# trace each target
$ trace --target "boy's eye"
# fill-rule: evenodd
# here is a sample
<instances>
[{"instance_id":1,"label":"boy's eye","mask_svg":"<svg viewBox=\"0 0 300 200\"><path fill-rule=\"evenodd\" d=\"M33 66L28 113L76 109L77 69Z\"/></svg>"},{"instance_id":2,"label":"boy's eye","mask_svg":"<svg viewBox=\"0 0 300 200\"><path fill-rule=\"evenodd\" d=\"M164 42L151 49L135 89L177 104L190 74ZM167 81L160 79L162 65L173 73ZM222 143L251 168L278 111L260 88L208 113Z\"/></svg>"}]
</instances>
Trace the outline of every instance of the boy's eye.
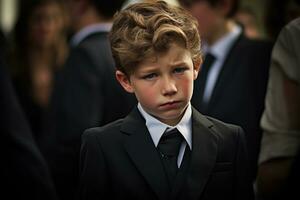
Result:
<instances>
[{"instance_id":1,"label":"boy's eye","mask_svg":"<svg viewBox=\"0 0 300 200\"><path fill-rule=\"evenodd\" d=\"M176 73L182 73L188 69L185 67L178 67L174 69L173 72Z\"/></svg>"},{"instance_id":2,"label":"boy's eye","mask_svg":"<svg viewBox=\"0 0 300 200\"><path fill-rule=\"evenodd\" d=\"M155 79L153 78L157 77L157 74L153 73L149 74L148 74L142 77L143 79L150 80Z\"/></svg>"}]
</instances>

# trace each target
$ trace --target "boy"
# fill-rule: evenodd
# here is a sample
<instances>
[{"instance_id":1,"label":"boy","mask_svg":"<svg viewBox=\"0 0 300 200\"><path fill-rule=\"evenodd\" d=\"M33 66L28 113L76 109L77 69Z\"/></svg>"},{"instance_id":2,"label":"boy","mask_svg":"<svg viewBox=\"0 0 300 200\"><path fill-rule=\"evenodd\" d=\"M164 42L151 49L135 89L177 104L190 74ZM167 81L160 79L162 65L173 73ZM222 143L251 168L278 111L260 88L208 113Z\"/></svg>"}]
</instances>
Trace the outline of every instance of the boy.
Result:
<instances>
[{"instance_id":1,"label":"boy","mask_svg":"<svg viewBox=\"0 0 300 200\"><path fill-rule=\"evenodd\" d=\"M127 117L100 128L93 128L86 131L82 138L80 170L81 174L80 191L82 199L164 199L230 199L243 200L252 198L251 181L245 176L246 164L245 141L241 128L223 123L214 119L208 118L202 115L190 105L193 88L193 82L197 76L201 62L200 47L200 41L195 20L182 9L170 6L162 1L152 3L141 3L133 4L117 14L110 35L111 46L117 68L116 75L117 79L126 91L135 94L139 103Z\"/></svg>"}]
</instances>

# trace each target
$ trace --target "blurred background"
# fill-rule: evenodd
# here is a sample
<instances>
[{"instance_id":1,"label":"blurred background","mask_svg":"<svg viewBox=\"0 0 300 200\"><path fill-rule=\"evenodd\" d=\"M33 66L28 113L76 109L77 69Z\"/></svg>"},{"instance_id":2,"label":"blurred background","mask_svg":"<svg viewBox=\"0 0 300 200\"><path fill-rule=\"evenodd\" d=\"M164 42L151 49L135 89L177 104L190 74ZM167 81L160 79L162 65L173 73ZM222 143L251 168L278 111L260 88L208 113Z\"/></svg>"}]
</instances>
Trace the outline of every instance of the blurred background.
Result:
<instances>
[{"instance_id":1,"label":"blurred background","mask_svg":"<svg viewBox=\"0 0 300 200\"><path fill-rule=\"evenodd\" d=\"M0 26L3 31L7 36L9 33L13 28L16 21L18 10L18 5L19 7L21 1L27 1L25 0L0 0ZM257 24L258 29L260 34L264 37L266 37L266 33L264 26L265 10L267 6L267 1L269 0L241 0L241 8L254 15L254 23ZM175 4L177 4L177 0L165 0L168 2ZM140 0L128 0L128 3L139 1ZM251 20L247 18L246 20Z\"/></svg>"}]
</instances>

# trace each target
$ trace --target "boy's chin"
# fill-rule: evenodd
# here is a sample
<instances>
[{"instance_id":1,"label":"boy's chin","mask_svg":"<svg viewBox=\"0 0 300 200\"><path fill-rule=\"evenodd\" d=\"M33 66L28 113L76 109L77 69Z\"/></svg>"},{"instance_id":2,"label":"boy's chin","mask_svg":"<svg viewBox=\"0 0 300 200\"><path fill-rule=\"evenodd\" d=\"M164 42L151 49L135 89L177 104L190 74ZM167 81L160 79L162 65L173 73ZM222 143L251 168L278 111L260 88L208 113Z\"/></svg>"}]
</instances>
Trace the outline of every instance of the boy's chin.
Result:
<instances>
[{"instance_id":1,"label":"boy's chin","mask_svg":"<svg viewBox=\"0 0 300 200\"><path fill-rule=\"evenodd\" d=\"M180 121L183 115L183 113L179 112L172 112L174 113L169 113L161 115L160 117L156 117L157 119L163 123L167 124L168 125L173 126L177 125Z\"/></svg>"}]
</instances>

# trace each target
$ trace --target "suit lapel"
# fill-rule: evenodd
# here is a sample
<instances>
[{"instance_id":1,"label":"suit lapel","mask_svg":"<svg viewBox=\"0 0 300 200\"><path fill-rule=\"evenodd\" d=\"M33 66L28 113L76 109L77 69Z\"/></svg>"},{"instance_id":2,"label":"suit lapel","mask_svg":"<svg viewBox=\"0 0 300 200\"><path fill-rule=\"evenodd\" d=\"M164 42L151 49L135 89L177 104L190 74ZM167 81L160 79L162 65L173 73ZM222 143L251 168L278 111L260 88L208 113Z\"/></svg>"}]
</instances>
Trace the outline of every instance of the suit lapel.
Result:
<instances>
[{"instance_id":1,"label":"suit lapel","mask_svg":"<svg viewBox=\"0 0 300 200\"><path fill-rule=\"evenodd\" d=\"M154 145L151 137L145 124L144 120L140 114L137 108L135 108L128 117L126 117L122 125L121 130L125 136L124 142L124 146L127 152L139 171L143 176L152 189L161 200L168 198L169 187L167 182L167 178L165 173L159 156Z\"/></svg>"},{"instance_id":2,"label":"suit lapel","mask_svg":"<svg viewBox=\"0 0 300 200\"><path fill-rule=\"evenodd\" d=\"M218 139L211 129L213 127L212 123L197 111L193 108L193 133L192 137L193 139L191 157L189 169L187 175L185 191L183 193L186 199L194 200L195 199L199 199L202 192L208 180L212 170L216 161L217 153L217 141Z\"/></svg>"}]
</instances>

